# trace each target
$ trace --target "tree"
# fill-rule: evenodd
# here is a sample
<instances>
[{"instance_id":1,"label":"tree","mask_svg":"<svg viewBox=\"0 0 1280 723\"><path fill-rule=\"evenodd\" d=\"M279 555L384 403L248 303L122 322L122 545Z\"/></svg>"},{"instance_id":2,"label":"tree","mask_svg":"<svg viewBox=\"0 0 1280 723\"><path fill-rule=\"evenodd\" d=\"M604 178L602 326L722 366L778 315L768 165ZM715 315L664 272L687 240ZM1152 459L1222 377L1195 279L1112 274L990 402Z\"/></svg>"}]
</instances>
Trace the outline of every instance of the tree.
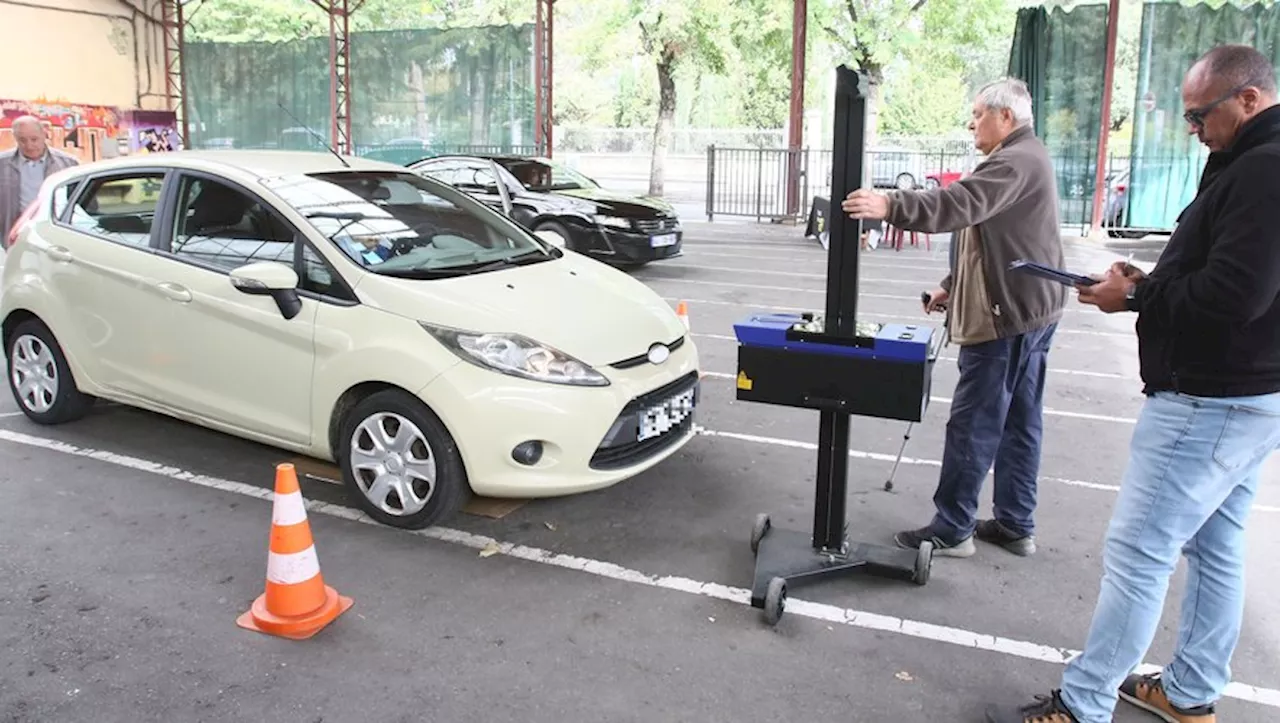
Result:
<instances>
[{"instance_id":1,"label":"tree","mask_svg":"<svg viewBox=\"0 0 1280 723\"><path fill-rule=\"evenodd\" d=\"M610 24L615 33L627 27L638 28L641 47L645 55L652 60L656 71L659 91L651 163L649 194L661 197L664 190L665 164L673 130L677 99L675 78L678 69L702 70L723 74L734 51L730 38L735 20L743 6L731 0L623 0Z\"/></svg>"},{"instance_id":2,"label":"tree","mask_svg":"<svg viewBox=\"0 0 1280 723\"><path fill-rule=\"evenodd\" d=\"M817 24L830 41L842 52L845 64L866 74L869 82L867 139L872 144L877 134L881 95L895 60L902 58L914 63L923 56L928 62L941 62L958 72L984 65L988 67L1001 50L1007 59L1008 30L1001 31L1001 23L1011 31L1011 0L826 0L816 6ZM951 90L954 86L950 72L939 78ZM1000 38L999 46L993 45L992 38ZM972 85L973 79L966 76L967 84Z\"/></svg>"}]
</instances>

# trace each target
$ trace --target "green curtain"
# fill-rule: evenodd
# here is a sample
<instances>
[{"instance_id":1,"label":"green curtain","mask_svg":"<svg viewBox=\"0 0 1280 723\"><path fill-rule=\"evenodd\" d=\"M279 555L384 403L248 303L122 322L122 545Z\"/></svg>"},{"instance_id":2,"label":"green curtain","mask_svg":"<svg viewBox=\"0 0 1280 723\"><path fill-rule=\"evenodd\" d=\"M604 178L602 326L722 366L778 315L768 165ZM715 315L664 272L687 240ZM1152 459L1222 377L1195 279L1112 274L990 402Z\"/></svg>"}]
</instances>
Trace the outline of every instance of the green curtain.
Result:
<instances>
[{"instance_id":1,"label":"green curtain","mask_svg":"<svg viewBox=\"0 0 1280 723\"><path fill-rule=\"evenodd\" d=\"M1185 6L1171 3L1146 3L1143 8L1137 98L1131 154L1127 225L1140 228L1172 229L1179 214L1193 198L1208 154L1180 117L1184 111L1181 99L1181 84L1186 71L1199 56L1218 45L1232 43L1250 44L1264 53L1280 68L1280 7L1273 3L1214 8L1204 5Z\"/></svg>"},{"instance_id":2,"label":"green curtain","mask_svg":"<svg viewBox=\"0 0 1280 723\"><path fill-rule=\"evenodd\" d=\"M1019 9L1008 73L1027 82L1034 101L1036 132L1053 156L1060 199L1060 212L1064 224L1082 224L1090 222L1097 142L1102 112L1101 100L1105 66L1107 4L1080 5L1069 10L1058 7L1048 10L1042 7Z\"/></svg>"},{"instance_id":3,"label":"green curtain","mask_svg":"<svg viewBox=\"0 0 1280 723\"><path fill-rule=\"evenodd\" d=\"M1048 30L1049 20L1047 11L1043 7L1019 8L1008 67L1007 75L1025 81L1032 96L1036 129L1041 128L1043 124L1043 108L1046 83L1046 69L1048 50Z\"/></svg>"},{"instance_id":4,"label":"green curtain","mask_svg":"<svg viewBox=\"0 0 1280 723\"><path fill-rule=\"evenodd\" d=\"M403 162L434 152L468 148L533 150L534 87L532 81L532 25L358 32L351 36L351 83L352 139L358 153ZM305 128L315 129L327 143L330 133L329 41L323 37L276 43L188 43L186 61L192 148L235 144L237 148L300 148L317 147Z\"/></svg>"}]
</instances>

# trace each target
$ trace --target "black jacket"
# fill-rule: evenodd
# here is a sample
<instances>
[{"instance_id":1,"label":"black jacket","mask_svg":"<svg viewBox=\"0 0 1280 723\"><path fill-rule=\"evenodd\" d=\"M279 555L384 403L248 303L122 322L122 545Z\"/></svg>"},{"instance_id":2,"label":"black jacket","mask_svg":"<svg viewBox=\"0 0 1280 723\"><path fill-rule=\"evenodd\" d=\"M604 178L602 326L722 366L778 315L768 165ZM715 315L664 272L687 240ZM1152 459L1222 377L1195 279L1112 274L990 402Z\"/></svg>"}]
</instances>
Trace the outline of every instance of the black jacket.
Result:
<instances>
[{"instance_id":1,"label":"black jacket","mask_svg":"<svg viewBox=\"0 0 1280 723\"><path fill-rule=\"evenodd\" d=\"M1230 149L1210 155L1195 199L1183 213L1152 274L1135 288L1133 307L1140 313L1136 324L1145 394L1173 390L1196 396L1218 397L1245 396L1280 392L1280 142L1280 109L1277 105L1247 123Z\"/></svg>"}]
</instances>

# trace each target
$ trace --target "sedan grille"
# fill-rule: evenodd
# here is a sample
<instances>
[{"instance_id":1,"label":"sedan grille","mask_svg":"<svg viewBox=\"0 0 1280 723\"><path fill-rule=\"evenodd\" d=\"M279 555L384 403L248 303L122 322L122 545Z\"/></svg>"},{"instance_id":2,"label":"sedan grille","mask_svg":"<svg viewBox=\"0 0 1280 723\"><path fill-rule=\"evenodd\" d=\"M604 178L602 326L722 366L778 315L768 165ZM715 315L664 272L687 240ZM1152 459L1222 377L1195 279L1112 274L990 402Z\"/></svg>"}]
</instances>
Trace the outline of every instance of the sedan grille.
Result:
<instances>
[{"instance_id":1,"label":"sedan grille","mask_svg":"<svg viewBox=\"0 0 1280 723\"><path fill-rule=\"evenodd\" d=\"M671 217L664 217L652 219L639 219L634 222L638 230L649 234L671 232L679 229L679 222L677 218Z\"/></svg>"}]
</instances>

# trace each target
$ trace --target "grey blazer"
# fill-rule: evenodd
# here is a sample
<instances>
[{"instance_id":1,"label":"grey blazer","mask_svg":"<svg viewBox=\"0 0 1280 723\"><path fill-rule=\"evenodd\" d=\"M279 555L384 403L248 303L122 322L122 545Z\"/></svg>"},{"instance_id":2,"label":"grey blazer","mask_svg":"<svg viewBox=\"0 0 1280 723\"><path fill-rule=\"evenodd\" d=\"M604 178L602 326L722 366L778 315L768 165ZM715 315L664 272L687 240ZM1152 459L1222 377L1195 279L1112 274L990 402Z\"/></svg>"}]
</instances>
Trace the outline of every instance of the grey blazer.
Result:
<instances>
[{"instance_id":1,"label":"grey blazer","mask_svg":"<svg viewBox=\"0 0 1280 723\"><path fill-rule=\"evenodd\" d=\"M19 207L20 190L19 153L16 148L5 152L0 152L0 244L7 239L11 226L24 209ZM49 147L49 159L46 165L46 177L66 168L78 165L79 161L73 156Z\"/></svg>"}]
</instances>

